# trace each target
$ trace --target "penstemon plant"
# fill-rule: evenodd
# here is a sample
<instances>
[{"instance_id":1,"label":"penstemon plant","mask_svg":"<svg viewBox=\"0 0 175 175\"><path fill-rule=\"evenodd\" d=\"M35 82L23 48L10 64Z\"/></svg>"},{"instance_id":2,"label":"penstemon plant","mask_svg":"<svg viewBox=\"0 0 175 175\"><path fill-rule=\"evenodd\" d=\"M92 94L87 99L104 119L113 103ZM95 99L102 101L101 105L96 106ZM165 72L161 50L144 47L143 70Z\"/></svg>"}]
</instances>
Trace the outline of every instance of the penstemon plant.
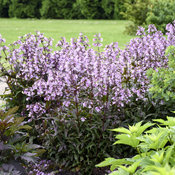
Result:
<instances>
[{"instance_id":1,"label":"penstemon plant","mask_svg":"<svg viewBox=\"0 0 175 175\"><path fill-rule=\"evenodd\" d=\"M70 43L64 38L57 43L58 51L52 51L52 40L45 37L40 33L26 35L19 40L10 45L10 47L2 46L1 49L5 58L11 65L10 69L7 71L2 67L4 73L8 78L7 82L12 93L9 97L14 103L19 99L26 105L22 106L29 112L30 119L38 118L44 114L51 113L55 109L61 113L72 108L75 109L77 114L83 108L88 109L88 113L99 112L105 113L111 110L118 110L130 101L130 97L134 94L140 99L145 99L149 82L146 75L146 71L150 68L156 69L158 67L163 67L167 66L167 58L165 55L165 50L174 40L172 31L168 33L168 39L165 38L161 32L156 30L154 26L150 25L146 34L143 28L140 28L137 33L141 37L131 40L123 51L119 49L117 43L113 43L105 47L103 51L97 50L90 47L87 37L80 34L79 39L71 39ZM94 42L94 46L101 47L101 40L100 35L95 35ZM4 41L1 38L1 45Z\"/></svg>"},{"instance_id":2,"label":"penstemon plant","mask_svg":"<svg viewBox=\"0 0 175 175\"><path fill-rule=\"evenodd\" d=\"M37 32L35 35L31 34L26 35L15 42L8 47L4 46L5 41L1 38L1 55L12 65L7 72L2 66L3 73L8 77L8 84L12 94L10 97L14 101L15 97L23 101L31 119L37 118L56 109L60 113L73 108L78 112L83 108L87 108L89 113L98 112L104 112L113 110L114 106L118 110L130 101L130 97L134 94L140 99L144 99L147 92L149 81L145 72L150 68L166 67L168 59L164 52L168 46L175 43L174 35L174 25L167 25L167 40L161 32L156 29L154 25L150 25L146 32L141 26L136 34L141 37L131 40L124 50L119 50L117 43L113 43L105 47L103 52L98 49L93 49L89 44L88 38L82 34L76 39L72 39L68 43L64 37L57 43L58 51L52 51L52 39L45 38L43 34ZM102 40L101 35L94 35L94 46L100 48Z\"/></svg>"}]
</instances>

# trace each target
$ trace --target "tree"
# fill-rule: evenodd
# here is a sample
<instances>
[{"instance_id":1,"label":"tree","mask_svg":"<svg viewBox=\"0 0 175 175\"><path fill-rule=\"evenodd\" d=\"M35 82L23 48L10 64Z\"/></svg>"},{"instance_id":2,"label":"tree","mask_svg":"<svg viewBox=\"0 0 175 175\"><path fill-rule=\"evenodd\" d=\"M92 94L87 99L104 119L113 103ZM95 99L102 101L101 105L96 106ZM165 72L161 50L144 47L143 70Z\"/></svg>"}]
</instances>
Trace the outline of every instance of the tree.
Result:
<instances>
[{"instance_id":1,"label":"tree","mask_svg":"<svg viewBox=\"0 0 175 175\"><path fill-rule=\"evenodd\" d=\"M26 18L39 18L40 16L39 9L41 5L41 0L29 0L31 1L25 0L14 0L10 3L9 10L9 17Z\"/></svg>"}]
</instances>

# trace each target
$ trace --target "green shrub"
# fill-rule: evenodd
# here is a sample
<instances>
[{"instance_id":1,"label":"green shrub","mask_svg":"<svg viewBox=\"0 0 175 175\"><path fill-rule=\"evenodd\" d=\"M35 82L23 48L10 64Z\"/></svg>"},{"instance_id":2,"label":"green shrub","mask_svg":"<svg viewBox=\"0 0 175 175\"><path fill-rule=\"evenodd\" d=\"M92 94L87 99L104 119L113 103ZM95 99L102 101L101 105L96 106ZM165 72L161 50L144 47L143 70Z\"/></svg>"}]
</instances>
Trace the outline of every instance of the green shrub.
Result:
<instances>
[{"instance_id":1,"label":"green shrub","mask_svg":"<svg viewBox=\"0 0 175 175\"><path fill-rule=\"evenodd\" d=\"M40 10L41 16L42 18L46 18L61 19L72 19L74 15L74 13L77 13L75 9L77 9L79 8L76 8L76 4L74 7L74 11L73 9L73 5L74 5L76 1L77 0L58 0L60 1L54 0L53 1L47 0L43 0L42 2L42 6Z\"/></svg>"},{"instance_id":2,"label":"green shrub","mask_svg":"<svg viewBox=\"0 0 175 175\"><path fill-rule=\"evenodd\" d=\"M161 30L164 34L166 31L166 26L168 23L172 23L175 18L175 1L173 0L151 0L151 4L149 6L147 15L146 22L147 25L152 24L154 24L158 30Z\"/></svg>"},{"instance_id":3,"label":"green shrub","mask_svg":"<svg viewBox=\"0 0 175 175\"><path fill-rule=\"evenodd\" d=\"M175 48L174 46L170 46L167 50L167 54L169 55L168 67L166 68L158 68L157 70L149 69L147 73L150 79L150 86L149 92L152 94L153 98L156 98L166 102L168 102L171 104L173 104L175 99Z\"/></svg>"},{"instance_id":4,"label":"green shrub","mask_svg":"<svg viewBox=\"0 0 175 175\"><path fill-rule=\"evenodd\" d=\"M8 10L9 10L10 0L0 0L0 17L9 17Z\"/></svg>"},{"instance_id":5,"label":"green shrub","mask_svg":"<svg viewBox=\"0 0 175 175\"><path fill-rule=\"evenodd\" d=\"M86 19L86 15L85 17L81 12L81 7L79 6L81 6L78 1L79 0L75 0L77 1L73 4L72 9L71 16L72 14L71 18L72 16L72 19Z\"/></svg>"},{"instance_id":6,"label":"green shrub","mask_svg":"<svg viewBox=\"0 0 175 175\"><path fill-rule=\"evenodd\" d=\"M126 32L131 35L136 33L138 26L144 25L147 17L148 7L150 0L125 0L124 3L123 8L127 9L121 13L125 19L129 20L133 23L126 28Z\"/></svg>"},{"instance_id":7,"label":"green shrub","mask_svg":"<svg viewBox=\"0 0 175 175\"><path fill-rule=\"evenodd\" d=\"M175 132L174 128L175 124L175 119L172 117L167 117L167 120L158 119L153 121L160 123L161 124L147 122L149 123L142 125L142 121L132 126L129 126L129 129L123 128L122 127L111 130L121 134L116 135L117 141L113 144L121 144L128 145L136 149L138 153L134 157L130 158L117 159L113 158L106 158L104 161L97 165L97 167L101 167L110 166L111 171L110 175L128 175L132 174L137 175L143 174L141 175L152 174L173 175L175 172L175 167L174 169L175 163L175 136L174 138ZM148 128L152 128L148 130Z\"/></svg>"},{"instance_id":8,"label":"green shrub","mask_svg":"<svg viewBox=\"0 0 175 175\"><path fill-rule=\"evenodd\" d=\"M105 18L108 19L113 19L114 17L114 7L115 5L114 0L102 0L101 4L103 5L101 5L103 9L105 14Z\"/></svg>"},{"instance_id":9,"label":"green shrub","mask_svg":"<svg viewBox=\"0 0 175 175\"><path fill-rule=\"evenodd\" d=\"M21 0L14 0L10 3L9 8L9 17L24 18L39 18L40 16L39 9L41 5L41 1L39 0L30 0L32 1L25 0L19 1Z\"/></svg>"},{"instance_id":10,"label":"green shrub","mask_svg":"<svg viewBox=\"0 0 175 175\"><path fill-rule=\"evenodd\" d=\"M102 9L102 4L101 0L93 0L95 1L89 0L77 0L78 3L80 7L81 11L81 12L86 18L87 19L105 19L105 12L103 8Z\"/></svg>"},{"instance_id":11,"label":"green shrub","mask_svg":"<svg viewBox=\"0 0 175 175\"><path fill-rule=\"evenodd\" d=\"M30 1L30 2L26 0L12 0L14 1L6 0L0 0L0 17L7 17L28 18L40 18L40 17L44 18L65 19L85 19L83 18L90 19L123 19L122 15L119 13L125 11L125 8L123 7L124 1L120 0L97 0L93 1L89 0L56 0L48 1L50 0L38 0L34 1L34 0Z\"/></svg>"},{"instance_id":12,"label":"green shrub","mask_svg":"<svg viewBox=\"0 0 175 175\"><path fill-rule=\"evenodd\" d=\"M126 9L124 5L125 1L123 0L114 0L114 19L116 19L120 20L125 19L122 14L122 13L126 11Z\"/></svg>"}]
</instances>

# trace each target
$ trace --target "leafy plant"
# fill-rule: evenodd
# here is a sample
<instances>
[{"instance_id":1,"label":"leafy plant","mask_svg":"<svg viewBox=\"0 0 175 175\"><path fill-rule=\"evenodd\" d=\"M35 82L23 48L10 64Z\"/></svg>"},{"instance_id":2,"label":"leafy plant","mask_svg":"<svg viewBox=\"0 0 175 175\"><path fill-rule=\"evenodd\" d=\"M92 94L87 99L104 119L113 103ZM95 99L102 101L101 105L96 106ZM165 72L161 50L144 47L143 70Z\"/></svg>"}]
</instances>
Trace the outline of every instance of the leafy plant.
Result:
<instances>
[{"instance_id":1,"label":"leafy plant","mask_svg":"<svg viewBox=\"0 0 175 175\"><path fill-rule=\"evenodd\" d=\"M166 54L169 56L168 65L166 68L160 68L156 70L150 69L147 73L151 81L150 86L149 92L152 94L153 98L161 99L161 100L169 102L170 104L174 103L175 95L174 89L175 87L175 83L174 79L175 75L175 55L174 57L175 51L175 47L173 46L169 46L166 52Z\"/></svg>"},{"instance_id":2,"label":"leafy plant","mask_svg":"<svg viewBox=\"0 0 175 175\"><path fill-rule=\"evenodd\" d=\"M161 30L165 35L166 31L166 25L173 22L175 18L175 12L174 14L175 8L175 2L172 0L158 0L160 1L151 0L151 2L149 6L148 7L148 11L146 19L146 23L147 25L152 24L154 24L158 30Z\"/></svg>"},{"instance_id":3,"label":"leafy plant","mask_svg":"<svg viewBox=\"0 0 175 175\"><path fill-rule=\"evenodd\" d=\"M59 19L71 19L73 18L76 13L78 18L78 14L73 7L75 7L76 0L58 0L60 1L55 0L51 1L47 0L43 0L42 3L42 5L40 9L40 13L42 18L46 18ZM78 10L78 8L75 9ZM80 8L79 11L80 13ZM40 2L41 4L41 1Z\"/></svg>"},{"instance_id":4,"label":"leafy plant","mask_svg":"<svg viewBox=\"0 0 175 175\"><path fill-rule=\"evenodd\" d=\"M115 116L113 119L112 117L108 118L103 122L103 118L100 117L96 114L86 117L84 116L87 114L80 113L81 117L82 117L80 121L77 120L76 116L72 116L72 118L69 118L60 120L61 116L57 116L53 118L50 122L48 122L50 130L42 137L44 144L45 149L46 147L47 153L47 159L50 159L56 163L60 169L66 169L70 171L78 172L81 174L98 174L96 169L94 169L94 165L101 160L106 156L109 155L109 149L114 155L117 149L111 147L109 143L113 140L111 134L106 129L113 125L119 125L115 121ZM122 148L118 148L116 155L121 156L127 148L123 151ZM99 174L104 174L106 170L101 170L101 172L99 168Z\"/></svg>"},{"instance_id":5,"label":"leafy plant","mask_svg":"<svg viewBox=\"0 0 175 175\"><path fill-rule=\"evenodd\" d=\"M143 26L146 22L147 15L148 11L148 5L150 4L150 0L125 0L123 6L124 9L125 7L125 11L122 11L121 13L125 19L127 19L131 21L133 23L126 27L126 33L130 34L131 35L135 35L137 31L138 26ZM151 22L150 24L152 24Z\"/></svg>"},{"instance_id":6,"label":"leafy plant","mask_svg":"<svg viewBox=\"0 0 175 175\"><path fill-rule=\"evenodd\" d=\"M10 109L6 112L5 112L1 110L0 113L0 167L8 169L8 166L12 171L14 167L13 165L15 161L19 162L21 163L26 161L29 162L34 162L37 158L39 154L43 152L42 147L38 145L34 144L32 144L32 140L29 140L28 144L26 139L28 136L27 132L23 132L26 130L29 130L33 128L25 123L27 122L24 121L24 117L19 117L15 116L15 113L18 109L18 107L13 107L15 108ZM19 163L18 166L22 166Z\"/></svg>"},{"instance_id":7,"label":"leafy plant","mask_svg":"<svg viewBox=\"0 0 175 175\"><path fill-rule=\"evenodd\" d=\"M95 166L99 167L110 166L111 171L114 171L109 175L129 174L127 175L134 174L136 175L141 174L145 175L148 174L174 174L174 169L175 163L174 159L175 143L174 135L175 131L174 126L175 128L175 119L172 117L167 117L167 120L159 119L154 119L155 123L146 123L141 126L141 122L129 127L128 129L122 127L115 129L111 130L117 132L121 134L116 135L116 139L119 139L113 144L120 144L129 145L133 147L137 150L138 154L137 154L131 158L116 159L114 158L107 158L102 162Z\"/></svg>"},{"instance_id":8,"label":"leafy plant","mask_svg":"<svg viewBox=\"0 0 175 175\"><path fill-rule=\"evenodd\" d=\"M31 0L30 3L28 1L24 0L20 1L21 0L14 0L10 2L8 7L9 9L8 8L8 13L9 17L24 18L40 18L39 8L41 7L41 1L39 0Z\"/></svg>"}]
</instances>

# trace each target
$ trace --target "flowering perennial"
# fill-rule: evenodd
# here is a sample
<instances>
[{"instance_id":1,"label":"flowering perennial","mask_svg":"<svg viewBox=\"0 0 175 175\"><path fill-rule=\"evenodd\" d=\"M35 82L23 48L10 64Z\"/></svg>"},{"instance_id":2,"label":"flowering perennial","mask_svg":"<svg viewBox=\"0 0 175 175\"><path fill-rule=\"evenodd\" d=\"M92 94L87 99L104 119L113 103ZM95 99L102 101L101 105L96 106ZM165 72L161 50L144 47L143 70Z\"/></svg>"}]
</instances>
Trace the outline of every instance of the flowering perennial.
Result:
<instances>
[{"instance_id":1,"label":"flowering perennial","mask_svg":"<svg viewBox=\"0 0 175 175\"><path fill-rule=\"evenodd\" d=\"M9 75L15 74L16 76L13 81L17 85L23 87L23 94L27 96L27 103L26 107L31 118L39 117L45 114L56 111L63 114L68 110L73 112L77 115L84 109L88 110L88 113L99 112L103 112L116 109L119 110L125 103L129 102L130 98L135 94L140 98L144 99L148 89L149 81L146 76L146 71L150 68L166 67L168 59L165 55L166 48L170 45L175 45L175 23L167 25L167 40L159 30L158 32L154 25L150 25L146 32L144 28L140 27L137 33L138 37L131 40L124 50L119 49L117 42L106 46L103 50L98 48L102 46L102 39L100 35L95 35L93 40L94 42L92 48L89 44L88 38L81 33L77 39L72 39L68 43L64 37L57 44L57 51L52 51L52 39L45 38L43 34L38 32L34 35L29 33L8 47L3 46L4 41L0 35L0 51L5 53L6 58L13 67L8 71ZM19 79L23 81L19 85Z\"/></svg>"}]
</instances>

